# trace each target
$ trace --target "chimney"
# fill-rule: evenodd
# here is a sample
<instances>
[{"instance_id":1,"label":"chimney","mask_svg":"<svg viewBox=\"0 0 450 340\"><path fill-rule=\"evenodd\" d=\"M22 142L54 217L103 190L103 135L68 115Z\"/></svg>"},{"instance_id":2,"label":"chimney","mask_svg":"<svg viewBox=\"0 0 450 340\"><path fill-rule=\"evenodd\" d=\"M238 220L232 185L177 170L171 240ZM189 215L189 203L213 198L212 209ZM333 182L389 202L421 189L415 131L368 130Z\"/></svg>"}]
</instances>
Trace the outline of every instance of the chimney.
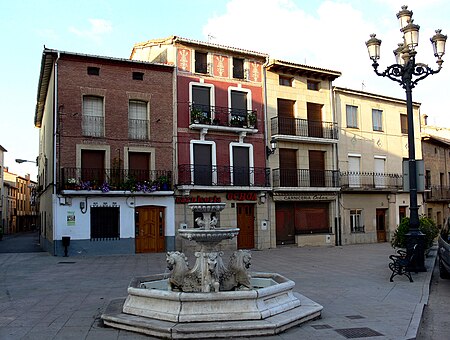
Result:
<instances>
[{"instance_id":1,"label":"chimney","mask_svg":"<svg viewBox=\"0 0 450 340\"><path fill-rule=\"evenodd\" d=\"M421 126L426 126L427 124L428 115L424 114L422 114L421 117Z\"/></svg>"}]
</instances>

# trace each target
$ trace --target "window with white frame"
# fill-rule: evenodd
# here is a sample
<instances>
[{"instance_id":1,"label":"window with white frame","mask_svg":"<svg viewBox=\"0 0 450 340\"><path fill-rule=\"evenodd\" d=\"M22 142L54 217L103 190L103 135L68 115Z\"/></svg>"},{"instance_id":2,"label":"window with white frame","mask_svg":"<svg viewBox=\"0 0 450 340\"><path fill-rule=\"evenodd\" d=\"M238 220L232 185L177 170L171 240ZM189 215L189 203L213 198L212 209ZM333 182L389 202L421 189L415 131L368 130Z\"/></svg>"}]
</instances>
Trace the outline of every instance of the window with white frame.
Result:
<instances>
[{"instance_id":1,"label":"window with white frame","mask_svg":"<svg viewBox=\"0 0 450 340\"><path fill-rule=\"evenodd\" d=\"M350 128L358 128L358 107L356 106L350 105L346 105L346 115L347 127Z\"/></svg>"},{"instance_id":2,"label":"window with white frame","mask_svg":"<svg viewBox=\"0 0 450 340\"><path fill-rule=\"evenodd\" d=\"M351 232L353 233L364 232L364 228L362 214L362 209L350 209L350 222Z\"/></svg>"},{"instance_id":3,"label":"window with white frame","mask_svg":"<svg viewBox=\"0 0 450 340\"><path fill-rule=\"evenodd\" d=\"M240 58L233 58L233 78L242 79L244 79L245 76L244 71L244 59Z\"/></svg>"},{"instance_id":4,"label":"window with white frame","mask_svg":"<svg viewBox=\"0 0 450 340\"><path fill-rule=\"evenodd\" d=\"M134 100L129 100L129 116L128 120L129 132L129 138L139 140L147 140L149 135L148 130L149 130L148 107L148 103L144 101Z\"/></svg>"},{"instance_id":5,"label":"window with white frame","mask_svg":"<svg viewBox=\"0 0 450 340\"><path fill-rule=\"evenodd\" d=\"M348 160L348 177L349 187L359 187L361 186L361 182L360 161L360 156L349 155Z\"/></svg>"},{"instance_id":6,"label":"window with white frame","mask_svg":"<svg viewBox=\"0 0 450 340\"><path fill-rule=\"evenodd\" d=\"M82 132L84 136L99 137L104 137L104 117L103 98L96 96L83 96L83 104L82 127Z\"/></svg>"},{"instance_id":7,"label":"window with white frame","mask_svg":"<svg viewBox=\"0 0 450 340\"><path fill-rule=\"evenodd\" d=\"M373 131L383 131L382 116L382 112L384 111L377 109L372 109L372 117L373 127Z\"/></svg>"}]
</instances>

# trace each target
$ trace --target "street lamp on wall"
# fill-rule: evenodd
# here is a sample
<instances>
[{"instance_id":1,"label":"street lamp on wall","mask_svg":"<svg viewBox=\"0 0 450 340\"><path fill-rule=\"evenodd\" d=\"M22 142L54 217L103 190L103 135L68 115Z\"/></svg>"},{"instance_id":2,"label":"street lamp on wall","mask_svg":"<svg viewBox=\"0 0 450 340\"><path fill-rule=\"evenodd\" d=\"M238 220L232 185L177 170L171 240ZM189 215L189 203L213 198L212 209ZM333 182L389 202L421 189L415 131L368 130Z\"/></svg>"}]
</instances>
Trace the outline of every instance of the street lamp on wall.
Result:
<instances>
[{"instance_id":1,"label":"street lamp on wall","mask_svg":"<svg viewBox=\"0 0 450 340\"><path fill-rule=\"evenodd\" d=\"M268 146L266 146L266 158L268 159L270 155L274 154L275 151L277 146L277 142L273 136L270 141L270 147Z\"/></svg>"},{"instance_id":2,"label":"street lamp on wall","mask_svg":"<svg viewBox=\"0 0 450 340\"><path fill-rule=\"evenodd\" d=\"M424 236L419 229L420 225L418 213L417 194L417 167L415 157L414 126L412 98L412 90L417 84L421 80L432 74L436 74L441 70L443 61L442 58L445 52L446 35L441 34L441 30L436 30L436 34L430 39L433 46L434 54L437 59L438 69L433 71L428 65L421 63L416 63L415 59L420 27L413 23L412 16L413 12L408 10L407 6L402 6L401 10L397 15L400 25L400 30L403 34L403 40L394 51L396 63L387 67L383 73L378 71L378 59L380 59L380 50L381 40L376 38L376 34L371 34L369 39L366 43L374 71L379 76L386 77L400 84L405 89L406 95L408 130L409 186L410 194L410 219L409 232L407 235L407 252L410 257L414 251L416 261L413 269L416 271L426 271L424 264Z\"/></svg>"},{"instance_id":3,"label":"street lamp on wall","mask_svg":"<svg viewBox=\"0 0 450 340\"><path fill-rule=\"evenodd\" d=\"M28 162L37 164L37 161L34 161L22 159L15 159L15 162L20 164L23 163Z\"/></svg>"}]
</instances>

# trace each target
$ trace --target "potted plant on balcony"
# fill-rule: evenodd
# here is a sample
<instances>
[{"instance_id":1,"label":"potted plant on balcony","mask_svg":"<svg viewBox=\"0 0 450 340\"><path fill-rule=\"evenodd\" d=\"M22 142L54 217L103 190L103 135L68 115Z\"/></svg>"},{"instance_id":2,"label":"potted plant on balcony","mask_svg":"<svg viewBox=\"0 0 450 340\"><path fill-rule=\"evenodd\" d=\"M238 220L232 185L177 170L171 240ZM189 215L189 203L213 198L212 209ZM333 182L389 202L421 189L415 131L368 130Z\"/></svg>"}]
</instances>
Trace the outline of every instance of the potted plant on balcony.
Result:
<instances>
[{"instance_id":1,"label":"potted plant on balcony","mask_svg":"<svg viewBox=\"0 0 450 340\"><path fill-rule=\"evenodd\" d=\"M257 118L256 114L253 112L252 112L247 115L247 119L249 128L254 128L256 126Z\"/></svg>"},{"instance_id":2,"label":"potted plant on balcony","mask_svg":"<svg viewBox=\"0 0 450 340\"><path fill-rule=\"evenodd\" d=\"M170 186L169 185L170 182L168 177L166 176L162 176L158 177L157 181L159 185L160 190L165 191L169 190Z\"/></svg>"},{"instance_id":3,"label":"potted plant on balcony","mask_svg":"<svg viewBox=\"0 0 450 340\"><path fill-rule=\"evenodd\" d=\"M191 123L199 124L203 116L203 112L200 109L193 107L191 109Z\"/></svg>"},{"instance_id":4,"label":"potted plant on balcony","mask_svg":"<svg viewBox=\"0 0 450 340\"><path fill-rule=\"evenodd\" d=\"M242 122L240 118L237 116L232 116L231 120L230 121L230 125L236 127L240 127L242 126Z\"/></svg>"}]
</instances>

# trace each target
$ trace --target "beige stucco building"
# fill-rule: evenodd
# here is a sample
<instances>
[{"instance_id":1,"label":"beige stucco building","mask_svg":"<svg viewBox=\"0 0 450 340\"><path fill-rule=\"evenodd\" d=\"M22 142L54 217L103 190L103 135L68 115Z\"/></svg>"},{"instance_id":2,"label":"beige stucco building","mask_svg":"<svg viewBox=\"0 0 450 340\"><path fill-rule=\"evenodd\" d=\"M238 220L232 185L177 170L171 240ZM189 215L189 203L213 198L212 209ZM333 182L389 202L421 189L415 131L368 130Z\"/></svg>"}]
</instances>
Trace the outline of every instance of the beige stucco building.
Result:
<instances>
[{"instance_id":1,"label":"beige stucco building","mask_svg":"<svg viewBox=\"0 0 450 340\"><path fill-rule=\"evenodd\" d=\"M391 239L392 235L402 218L409 215L409 192L404 189L403 185L407 178L404 174L403 162L408 159L408 131L405 100L354 90L336 87L334 91L334 95L338 124L340 128L338 150L341 189L340 198L340 228L342 244L383 242ZM420 139L419 103L413 103L414 121L414 133L416 160L422 160L422 151ZM418 162L418 187L423 186L423 163ZM419 190L418 197L419 215L423 213L423 191Z\"/></svg>"},{"instance_id":2,"label":"beige stucco building","mask_svg":"<svg viewBox=\"0 0 450 340\"><path fill-rule=\"evenodd\" d=\"M340 72L277 60L270 60L267 66L266 76L267 122L268 135L272 141L276 141L276 149L273 154L268 153L268 163L272 173L272 183L273 187L270 220L274 236L272 246L288 244L305 245L330 245L336 243L336 224L338 213L337 199L339 190L337 160L338 126L333 112L332 81L341 75Z\"/></svg>"}]
</instances>

